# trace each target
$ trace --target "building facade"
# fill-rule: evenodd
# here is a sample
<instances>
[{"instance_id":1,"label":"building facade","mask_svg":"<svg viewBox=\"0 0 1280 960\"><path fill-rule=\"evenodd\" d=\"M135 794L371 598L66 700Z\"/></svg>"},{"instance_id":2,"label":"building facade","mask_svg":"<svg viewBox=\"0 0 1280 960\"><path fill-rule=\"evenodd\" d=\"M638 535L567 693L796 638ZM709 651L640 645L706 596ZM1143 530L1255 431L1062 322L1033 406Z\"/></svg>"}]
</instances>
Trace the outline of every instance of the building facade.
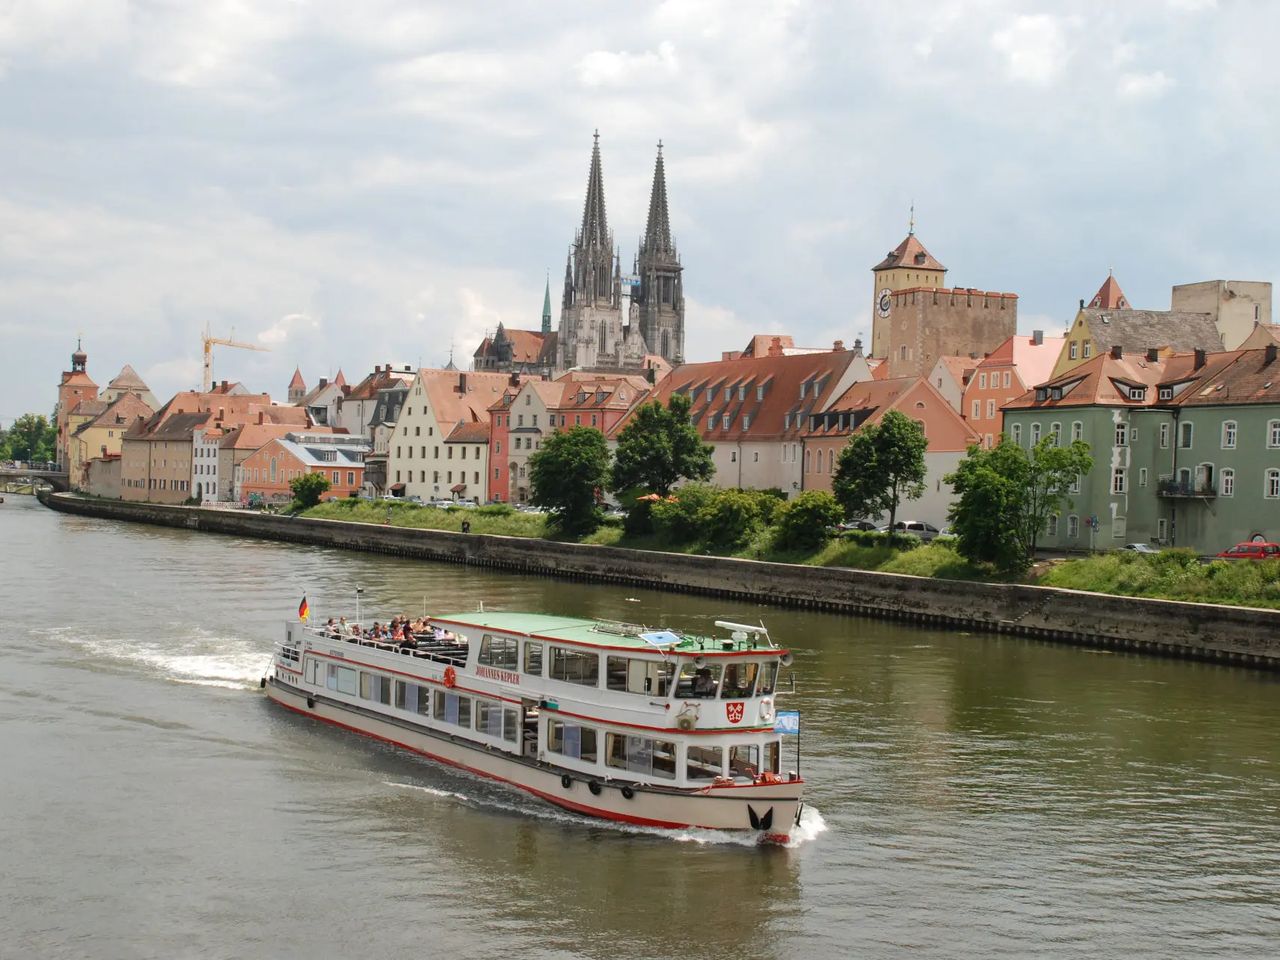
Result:
<instances>
[{"instance_id":1,"label":"building facade","mask_svg":"<svg viewBox=\"0 0 1280 960\"><path fill-rule=\"evenodd\" d=\"M1031 336L1015 335L978 363L966 384L960 410L985 447L993 446L1003 430L1003 406L1024 394L1027 390L1048 380L1064 341L1063 337L1044 337L1043 331L1035 331Z\"/></svg>"},{"instance_id":2,"label":"building facade","mask_svg":"<svg viewBox=\"0 0 1280 960\"><path fill-rule=\"evenodd\" d=\"M308 474L320 474L330 481L330 487L322 499L340 499L355 495L363 482L364 459L369 450L368 441L346 435L329 433L297 432L273 439L247 457L239 468L238 486L242 500L251 502L258 499L265 503L284 503L293 500L291 485L292 480Z\"/></svg>"}]
</instances>

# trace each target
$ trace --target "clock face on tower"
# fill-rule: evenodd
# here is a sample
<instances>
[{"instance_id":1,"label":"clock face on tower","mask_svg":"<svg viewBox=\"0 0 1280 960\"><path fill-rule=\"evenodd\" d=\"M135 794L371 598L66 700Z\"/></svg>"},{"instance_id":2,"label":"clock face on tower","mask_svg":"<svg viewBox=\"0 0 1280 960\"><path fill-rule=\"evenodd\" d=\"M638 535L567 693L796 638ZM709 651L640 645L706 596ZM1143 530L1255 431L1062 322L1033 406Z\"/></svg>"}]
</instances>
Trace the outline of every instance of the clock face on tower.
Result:
<instances>
[{"instance_id":1,"label":"clock face on tower","mask_svg":"<svg viewBox=\"0 0 1280 960\"><path fill-rule=\"evenodd\" d=\"M889 316L891 309L892 302L891 297L891 290L888 288L884 288L879 293L877 306L879 314L882 318Z\"/></svg>"}]
</instances>

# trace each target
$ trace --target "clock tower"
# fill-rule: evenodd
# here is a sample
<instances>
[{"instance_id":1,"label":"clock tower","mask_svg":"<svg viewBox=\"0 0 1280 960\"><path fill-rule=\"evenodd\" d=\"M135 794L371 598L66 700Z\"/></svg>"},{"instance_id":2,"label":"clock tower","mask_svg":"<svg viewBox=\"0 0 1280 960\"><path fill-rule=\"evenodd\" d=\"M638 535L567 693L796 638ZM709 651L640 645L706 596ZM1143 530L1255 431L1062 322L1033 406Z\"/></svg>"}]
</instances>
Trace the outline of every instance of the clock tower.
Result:
<instances>
[{"instance_id":1,"label":"clock tower","mask_svg":"<svg viewBox=\"0 0 1280 960\"><path fill-rule=\"evenodd\" d=\"M878 264L872 268L874 280L873 296L871 353L873 357L888 358L891 325L893 319L894 293L915 288L942 288L945 282L946 268L927 251L914 233L913 219L907 237Z\"/></svg>"}]
</instances>

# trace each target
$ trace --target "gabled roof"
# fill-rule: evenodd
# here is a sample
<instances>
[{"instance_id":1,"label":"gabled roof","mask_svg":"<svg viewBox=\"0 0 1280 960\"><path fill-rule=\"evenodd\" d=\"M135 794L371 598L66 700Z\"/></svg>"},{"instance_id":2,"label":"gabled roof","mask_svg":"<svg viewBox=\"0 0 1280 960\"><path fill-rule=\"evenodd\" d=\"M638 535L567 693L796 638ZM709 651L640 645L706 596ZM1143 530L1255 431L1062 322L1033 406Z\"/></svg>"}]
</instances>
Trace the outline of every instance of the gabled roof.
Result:
<instances>
[{"instance_id":1,"label":"gabled roof","mask_svg":"<svg viewBox=\"0 0 1280 960\"><path fill-rule=\"evenodd\" d=\"M1109 310L1130 309L1130 305L1120 288L1113 275L1109 274L1108 278L1104 282L1088 305L1088 307Z\"/></svg>"},{"instance_id":2,"label":"gabled roof","mask_svg":"<svg viewBox=\"0 0 1280 960\"><path fill-rule=\"evenodd\" d=\"M926 250L912 231L896 248L888 253L885 259L872 268L874 273L899 267L910 267L925 270L945 271L945 267Z\"/></svg>"},{"instance_id":3,"label":"gabled roof","mask_svg":"<svg viewBox=\"0 0 1280 960\"><path fill-rule=\"evenodd\" d=\"M914 420L923 420L926 424L930 452L959 452L978 440L978 435L947 400L926 377L901 377L877 381L864 381L853 384L820 413L810 418L814 423L806 425L805 436L811 438L848 435L867 425L879 423L889 411L896 410Z\"/></svg>"},{"instance_id":4,"label":"gabled roof","mask_svg":"<svg viewBox=\"0 0 1280 960\"><path fill-rule=\"evenodd\" d=\"M95 399L82 399L68 412L68 416L75 416L96 417L102 413L107 409L109 404L105 400Z\"/></svg>"},{"instance_id":5,"label":"gabled roof","mask_svg":"<svg viewBox=\"0 0 1280 960\"><path fill-rule=\"evenodd\" d=\"M535 365L540 362L543 352L545 336L541 331L507 328L500 325L493 337L486 337L477 348L472 357L479 359L497 355L499 346L504 341L511 346L511 363Z\"/></svg>"},{"instance_id":6,"label":"gabled roof","mask_svg":"<svg viewBox=\"0 0 1280 960\"><path fill-rule=\"evenodd\" d=\"M772 440L799 436L805 414L823 407L840 384L856 354L844 350L817 354L732 359L678 366L643 399L666 403L673 392L692 396L691 415L703 439L718 441L749 440ZM609 431L612 436L622 429L634 413L634 407ZM757 400L757 389L763 387L762 396ZM724 416L729 416L729 427L724 426ZM715 414L714 425L708 419ZM799 391L804 384L804 397Z\"/></svg>"},{"instance_id":7,"label":"gabled roof","mask_svg":"<svg viewBox=\"0 0 1280 960\"><path fill-rule=\"evenodd\" d=\"M305 390L305 382L300 372L300 368L296 367L293 375L288 385L290 390L300 389Z\"/></svg>"},{"instance_id":8,"label":"gabled roof","mask_svg":"<svg viewBox=\"0 0 1280 960\"><path fill-rule=\"evenodd\" d=\"M444 442L485 444L489 442L490 436L490 425L487 421L481 422L471 422L459 421Z\"/></svg>"},{"instance_id":9,"label":"gabled roof","mask_svg":"<svg viewBox=\"0 0 1280 960\"><path fill-rule=\"evenodd\" d=\"M1180 394L1177 402L1182 406L1234 405L1253 404L1280 404L1280 357L1276 357L1276 347L1233 351L1207 357L1198 384Z\"/></svg>"},{"instance_id":10,"label":"gabled roof","mask_svg":"<svg viewBox=\"0 0 1280 960\"><path fill-rule=\"evenodd\" d=\"M511 386L511 375L506 373L486 372L458 372L423 368L417 373L428 399L429 405L442 435L448 438L458 423L485 423L487 430L488 410ZM526 379L526 383L540 384L545 382Z\"/></svg>"},{"instance_id":11,"label":"gabled roof","mask_svg":"<svg viewBox=\"0 0 1280 960\"><path fill-rule=\"evenodd\" d=\"M224 430L224 434L219 443L220 449L246 450L257 450L272 440L286 435L297 430L296 425L269 423L255 423L232 425ZM327 427L313 426L306 429L308 434L325 434L339 432Z\"/></svg>"},{"instance_id":12,"label":"gabled roof","mask_svg":"<svg viewBox=\"0 0 1280 960\"><path fill-rule=\"evenodd\" d=\"M962 388L966 385L969 377L981 361L979 359L963 356L946 355L938 358L935 368L940 365L944 368L958 386Z\"/></svg>"},{"instance_id":13,"label":"gabled roof","mask_svg":"<svg viewBox=\"0 0 1280 960\"><path fill-rule=\"evenodd\" d=\"M1003 409L1033 409L1047 407L1093 406L1152 406L1157 400L1156 385L1162 381L1193 372L1194 358L1189 354L1148 361L1143 354L1124 356L1117 360L1108 353L1102 353L1043 384L1033 384L1027 392L1006 404ZM1126 384L1147 387L1141 400L1136 399L1122 391L1121 386ZM1044 388L1045 396L1042 400L1035 399L1039 388ZM1055 400L1054 389L1063 391L1061 397Z\"/></svg>"},{"instance_id":14,"label":"gabled roof","mask_svg":"<svg viewBox=\"0 0 1280 960\"><path fill-rule=\"evenodd\" d=\"M1015 335L1008 338L978 364L979 369L1011 365L1015 368L1023 384L1029 386L1042 383L1050 376L1061 354L1066 336L1042 337L1042 343L1036 344L1033 336Z\"/></svg>"},{"instance_id":15,"label":"gabled roof","mask_svg":"<svg viewBox=\"0 0 1280 960\"><path fill-rule=\"evenodd\" d=\"M1125 310L1107 310L1087 307L1080 312L1095 343L1097 353L1107 352L1114 346L1119 345L1125 353L1141 353L1150 348L1170 348L1178 353L1199 349L1211 352L1222 350L1222 337L1210 314L1175 311Z\"/></svg>"},{"instance_id":16,"label":"gabled roof","mask_svg":"<svg viewBox=\"0 0 1280 960\"><path fill-rule=\"evenodd\" d=\"M77 435L92 428L105 427L119 427L132 425L139 417L150 418L153 413L152 408L132 392L123 393L115 402L104 406L104 410L92 420L87 421L76 430Z\"/></svg>"},{"instance_id":17,"label":"gabled roof","mask_svg":"<svg viewBox=\"0 0 1280 960\"><path fill-rule=\"evenodd\" d=\"M150 391L148 386L129 364L125 364L118 375L110 381L107 389L143 393Z\"/></svg>"},{"instance_id":18,"label":"gabled roof","mask_svg":"<svg viewBox=\"0 0 1280 960\"><path fill-rule=\"evenodd\" d=\"M275 443L309 467L336 467L346 469L363 469L365 455L370 451L370 443L360 438L329 435L317 435L313 430L306 433L292 433L273 439Z\"/></svg>"},{"instance_id":19,"label":"gabled roof","mask_svg":"<svg viewBox=\"0 0 1280 960\"><path fill-rule=\"evenodd\" d=\"M379 367L373 372L368 375L358 384L345 393L345 399L353 401L360 400L371 400L376 398L378 391L393 384L403 382L410 382L414 379L415 373L402 367L394 370L389 364L387 367Z\"/></svg>"}]
</instances>

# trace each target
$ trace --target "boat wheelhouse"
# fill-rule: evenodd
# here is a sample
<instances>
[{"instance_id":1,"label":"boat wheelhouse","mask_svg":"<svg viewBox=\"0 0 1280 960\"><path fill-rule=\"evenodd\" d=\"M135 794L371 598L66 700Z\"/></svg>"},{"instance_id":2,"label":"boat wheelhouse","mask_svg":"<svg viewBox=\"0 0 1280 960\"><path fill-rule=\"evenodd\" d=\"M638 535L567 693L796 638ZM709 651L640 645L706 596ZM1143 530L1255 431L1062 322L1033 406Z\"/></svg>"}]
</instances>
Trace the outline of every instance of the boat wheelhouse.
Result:
<instances>
[{"instance_id":1,"label":"boat wheelhouse","mask_svg":"<svg viewBox=\"0 0 1280 960\"><path fill-rule=\"evenodd\" d=\"M753 831L769 841L785 841L800 812L803 782L796 771L783 772L781 735L774 730L779 673L791 660L789 652L772 644L764 627L718 622L722 636L694 636L630 624L537 614L484 611L427 618L412 647L363 637L358 630L290 622L264 683L271 699L294 710L409 749L433 759L520 787L556 805L592 816L664 828L691 827Z\"/></svg>"}]
</instances>

